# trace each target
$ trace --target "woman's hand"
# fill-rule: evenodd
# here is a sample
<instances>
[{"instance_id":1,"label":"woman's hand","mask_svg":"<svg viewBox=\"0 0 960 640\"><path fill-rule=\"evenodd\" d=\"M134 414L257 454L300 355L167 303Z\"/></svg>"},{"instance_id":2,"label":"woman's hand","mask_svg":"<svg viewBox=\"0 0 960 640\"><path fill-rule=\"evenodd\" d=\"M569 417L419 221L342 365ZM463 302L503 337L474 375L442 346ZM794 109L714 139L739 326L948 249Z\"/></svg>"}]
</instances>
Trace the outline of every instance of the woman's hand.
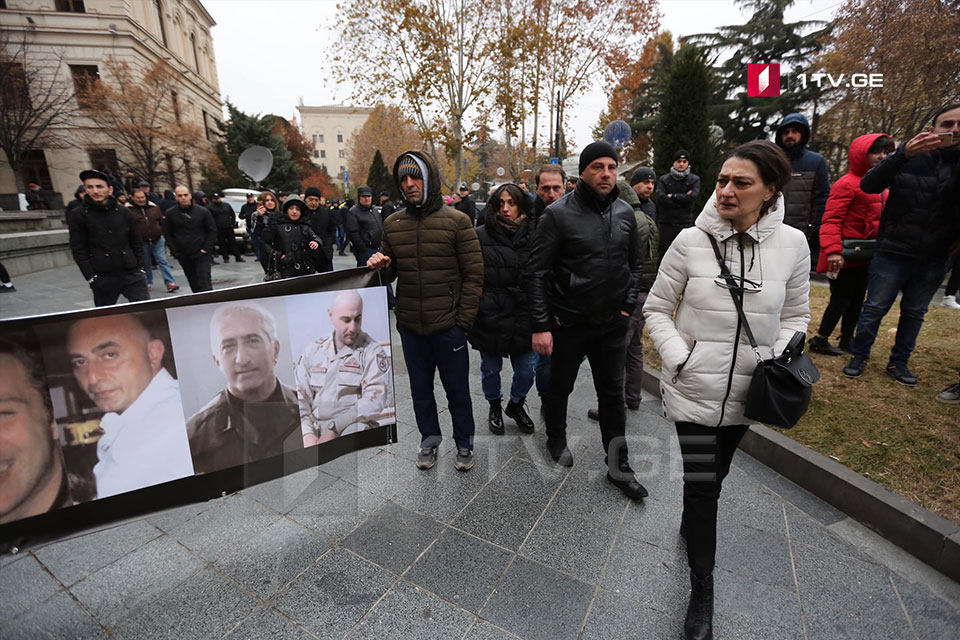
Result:
<instances>
[{"instance_id":1,"label":"woman's hand","mask_svg":"<svg viewBox=\"0 0 960 640\"><path fill-rule=\"evenodd\" d=\"M831 254L827 256L827 262L828 272L833 273L838 273L844 264L844 260L841 254Z\"/></svg>"},{"instance_id":2,"label":"woman's hand","mask_svg":"<svg viewBox=\"0 0 960 640\"><path fill-rule=\"evenodd\" d=\"M367 261L366 265L369 269L378 270L388 267L391 263L390 257L376 251Z\"/></svg>"},{"instance_id":3,"label":"woman's hand","mask_svg":"<svg viewBox=\"0 0 960 640\"><path fill-rule=\"evenodd\" d=\"M264 205L263 204L259 204L257 208L257 215L262 216L266 213L266 209Z\"/></svg>"},{"instance_id":4,"label":"woman's hand","mask_svg":"<svg viewBox=\"0 0 960 640\"><path fill-rule=\"evenodd\" d=\"M308 244L309 248L314 250L318 249L319 245L316 241L310 241Z\"/></svg>"}]
</instances>

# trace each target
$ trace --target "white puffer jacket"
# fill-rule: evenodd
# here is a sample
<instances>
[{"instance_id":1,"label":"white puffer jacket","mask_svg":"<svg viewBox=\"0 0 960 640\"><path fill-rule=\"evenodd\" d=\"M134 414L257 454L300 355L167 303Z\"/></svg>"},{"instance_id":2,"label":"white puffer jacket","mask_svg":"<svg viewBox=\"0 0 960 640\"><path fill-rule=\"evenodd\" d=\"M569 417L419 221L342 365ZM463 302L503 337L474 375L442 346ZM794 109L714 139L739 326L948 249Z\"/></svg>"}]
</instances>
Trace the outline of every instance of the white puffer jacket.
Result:
<instances>
[{"instance_id":1,"label":"white puffer jacket","mask_svg":"<svg viewBox=\"0 0 960 640\"><path fill-rule=\"evenodd\" d=\"M707 234L715 236L730 271L761 285L760 291L743 295L743 308L764 360L782 352L794 332L806 332L809 319L809 249L803 232L783 224L784 200L779 194L775 205L742 235L716 213L716 196L702 210L693 227L682 231L668 249L643 309L649 333L663 361L660 384L664 415L670 420L715 426L749 423L743 414L747 391L757 360L743 331L729 290L715 284L721 271Z\"/></svg>"}]
</instances>

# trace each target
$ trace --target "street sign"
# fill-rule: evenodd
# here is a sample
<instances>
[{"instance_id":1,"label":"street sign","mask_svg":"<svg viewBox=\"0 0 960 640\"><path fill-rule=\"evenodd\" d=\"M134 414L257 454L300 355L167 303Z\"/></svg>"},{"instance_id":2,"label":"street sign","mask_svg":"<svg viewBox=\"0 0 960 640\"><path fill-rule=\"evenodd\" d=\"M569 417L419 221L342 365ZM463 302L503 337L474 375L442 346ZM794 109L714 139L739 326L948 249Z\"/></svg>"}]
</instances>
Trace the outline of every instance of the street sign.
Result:
<instances>
[{"instance_id":1,"label":"street sign","mask_svg":"<svg viewBox=\"0 0 960 640\"><path fill-rule=\"evenodd\" d=\"M559 158L555 157L549 159L549 164L559 164Z\"/></svg>"}]
</instances>

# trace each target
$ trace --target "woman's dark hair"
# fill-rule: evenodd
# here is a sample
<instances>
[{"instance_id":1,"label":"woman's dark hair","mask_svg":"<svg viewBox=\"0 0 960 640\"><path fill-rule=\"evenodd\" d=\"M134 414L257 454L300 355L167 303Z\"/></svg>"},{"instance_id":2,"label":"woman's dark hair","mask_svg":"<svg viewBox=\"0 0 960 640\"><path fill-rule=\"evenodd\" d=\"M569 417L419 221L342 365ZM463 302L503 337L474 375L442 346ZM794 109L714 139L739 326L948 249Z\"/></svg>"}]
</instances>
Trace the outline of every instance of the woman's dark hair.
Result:
<instances>
[{"instance_id":1,"label":"woman's dark hair","mask_svg":"<svg viewBox=\"0 0 960 640\"><path fill-rule=\"evenodd\" d=\"M761 217L772 206L776 203L777 194L781 192L792 176L792 168L788 158L782 149L773 143L765 140L756 140L740 145L725 155L724 161L733 158L739 158L751 161L756 166L764 185L775 187L775 196L764 203L761 209Z\"/></svg>"},{"instance_id":2,"label":"woman's dark hair","mask_svg":"<svg viewBox=\"0 0 960 640\"><path fill-rule=\"evenodd\" d=\"M885 151L889 153L893 151L896 146L893 139L889 135L884 135L876 138L867 151L868 154L881 152Z\"/></svg>"},{"instance_id":3,"label":"woman's dark hair","mask_svg":"<svg viewBox=\"0 0 960 640\"><path fill-rule=\"evenodd\" d=\"M493 193L489 200L490 205L494 214L499 212L501 194L505 191L513 198L519 209L519 216L525 216L529 217L532 213L532 203L529 197L516 183L505 183L497 188Z\"/></svg>"}]
</instances>

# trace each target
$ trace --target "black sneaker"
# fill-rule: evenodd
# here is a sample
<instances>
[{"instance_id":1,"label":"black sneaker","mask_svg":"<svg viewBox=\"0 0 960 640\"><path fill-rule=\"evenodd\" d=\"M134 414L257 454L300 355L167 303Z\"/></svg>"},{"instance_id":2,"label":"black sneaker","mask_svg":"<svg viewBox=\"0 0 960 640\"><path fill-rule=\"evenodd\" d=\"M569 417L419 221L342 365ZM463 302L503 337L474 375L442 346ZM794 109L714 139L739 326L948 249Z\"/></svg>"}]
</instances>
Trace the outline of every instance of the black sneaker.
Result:
<instances>
[{"instance_id":1,"label":"black sneaker","mask_svg":"<svg viewBox=\"0 0 960 640\"><path fill-rule=\"evenodd\" d=\"M462 448L458 448L455 463L455 468L459 471L469 471L474 465L474 456L472 450Z\"/></svg>"},{"instance_id":2,"label":"black sneaker","mask_svg":"<svg viewBox=\"0 0 960 640\"><path fill-rule=\"evenodd\" d=\"M834 356L842 356L843 352L838 348L831 345L827 339L819 336L815 336L808 341L810 351L823 355Z\"/></svg>"},{"instance_id":3,"label":"black sneaker","mask_svg":"<svg viewBox=\"0 0 960 640\"><path fill-rule=\"evenodd\" d=\"M424 447L419 450L416 462L416 465L419 469L424 470L432 468L436 464L437 456L437 447Z\"/></svg>"},{"instance_id":4,"label":"black sneaker","mask_svg":"<svg viewBox=\"0 0 960 640\"><path fill-rule=\"evenodd\" d=\"M901 384L912 387L918 385L918 380L909 370L905 364L901 363L889 363L886 368L886 372L895 380Z\"/></svg>"},{"instance_id":5,"label":"black sneaker","mask_svg":"<svg viewBox=\"0 0 960 640\"><path fill-rule=\"evenodd\" d=\"M857 378L861 376L865 369L867 359L861 356L853 356L848 365L843 368L843 374L849 378Z\"/></svg>"}]
</instances>

